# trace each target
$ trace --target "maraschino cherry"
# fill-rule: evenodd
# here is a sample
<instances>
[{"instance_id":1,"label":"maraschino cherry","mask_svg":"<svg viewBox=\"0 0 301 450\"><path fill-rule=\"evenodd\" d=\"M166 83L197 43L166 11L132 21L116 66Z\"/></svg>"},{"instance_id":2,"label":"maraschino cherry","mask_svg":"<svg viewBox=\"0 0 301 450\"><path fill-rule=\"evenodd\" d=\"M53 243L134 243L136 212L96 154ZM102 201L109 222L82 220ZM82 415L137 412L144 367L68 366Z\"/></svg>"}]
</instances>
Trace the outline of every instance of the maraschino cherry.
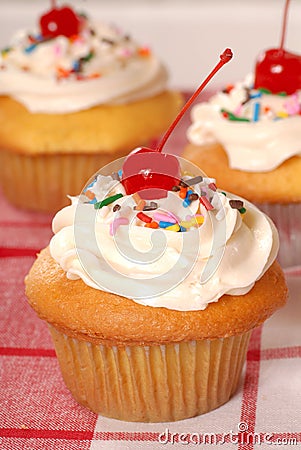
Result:
<instances>
[{"instance_id":1,"label":"maraschino cherry","mask_svg":"<svg viewBox=\"0 0 301 450\"><path fill-rule=\"evenodd\" d=\"M51 1L52 9L45 14L40 18L40 25L41 33L44 38L53 38L61 35L66 37L70 37L78 34L80 30L81 20L71 8L67 6L64 6L60 8L57 7L55 0Z\"/></svg>"},{"instance_id":2,"label":"maraschino cherry","mask_svg":"<svg viewBox=\"0 0 301 450\"><path fill-rule=\"evenodd\" d=\"M256 64L255 73L255 79L254 86L256 89L263 88L267 89L275 94L283 92L289 95L292 94L301 88L301 56L284 50L284 44L288 12L289 0L286 0L283 18L282 30L280 48L270 49L264 52L259 58Z\"/></svg>"},{"instance_id":3,"label":"maraschino cherry","mask_svg":"<svg viewBox=\"0 0 301 450\"><path fill-rule=\"evenodd\" d=\"M143 147L133 150L128 156L123 164L122 173L122 182L127 194L132 194L138 191L141 198L146 199L161 198L166 196L168 191L174 186L179 183L180 177L180 166L177 158L170 154L162 153L163 147L174 129L184 114L218 70L226 63L231 60L233 55L231 50L227 48L220 56L220 61L186 103L174 121L170 126L163 137L158 146L154 149Z\"/></svg>"}]
</instances>

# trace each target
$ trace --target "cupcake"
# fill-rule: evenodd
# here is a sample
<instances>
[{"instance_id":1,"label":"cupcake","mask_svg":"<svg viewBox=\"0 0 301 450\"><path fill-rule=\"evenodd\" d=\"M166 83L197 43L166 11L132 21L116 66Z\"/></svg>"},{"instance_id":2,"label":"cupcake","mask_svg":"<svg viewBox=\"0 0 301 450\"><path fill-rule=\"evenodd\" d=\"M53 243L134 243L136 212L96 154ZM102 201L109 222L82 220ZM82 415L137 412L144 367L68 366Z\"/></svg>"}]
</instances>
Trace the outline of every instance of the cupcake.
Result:
<instances>
[{"instance_id":1,"label":"cupcake","mask_svg":"<svg viewBox=\"0 0 301 450\"><path fill-rule=\"evenodd\" d=\"M58 212L52 221L54 234L49 246L40 253L26 278L26 293L30 304L40 318L48 324L54 343L64 382L79 403L104 416L129 421L160 422L184 419L208 412L224 404L236 391L245 359L250 333L286 302L287 290L282 270L275 260L278 248L278 235L275 227L269 218L252 204L234 195L217 189L214 179L208 177L192 164L179 157L179 175L172 177L150 168L149 159L144 165L141 156L139 176L128 184L125 175L126 161L120 160L100 171L87 185L80 195L71 199L72 203ZM176 161L168 154L169 166ZM160 178L164 187L158 194ZM135 193L132 187L138 183L140 187Z\"/></svg>"},{"instance_id":2,"label":"cupcake","mask_svg":"<svg viewBox=\"0 0 301 450\"><path fill-rule=\"evenodd\" d=\"M301 174L301 118L300 114L301 90L289 95L276 95L261 89L254 89L251 76L242 83L238 83L215 95L207 102L195 106L192 111L192 123L188 129L187 136L189 142L184 151L183 156L201 167L210 176L215 175L218 184L225 189L240 195L253 202L271 217L276 224L280 234L280 245L279 260L284 267L301 264L301 185L299 181Z\"/></svg>"},{"instance_id":3,"label":"cupcake","mask_svg":"<svg viewBox=\"0 0 301 450\"><path fill-rule=\"evenodd\" d=\"M128 35L115 26L102 23L97 23L65 6L60 8L55 7L41 17L38 28L17 33L8 47L2 50L0 62L0 113L1 119L0 142L0 179L4 193L15 206L42 211L56 211L68 203L67 194L74 195L80 192L89 177L108 162L125 155L138 144L146 144L155 139L164 131L176 114L182 101L180 94L167 89L167 71L149 48L141 46Z\"/></svg>"},{"instance_id":4,"label":"cupcake","mask_svg":"<svg viewBox=\"0 0 301 450\"><path fill-rule=\"evenodd\" d=\"M244 197L257 205L273 219L280 233L280 243L279 260L284 267L301 265L301 185L299 181L301 169L301 57L284 49L284 43L289 2L287 1L284 9L280 47L267 50L261 53L256 63L254 74L248 75L244 81L229 85L222 91L214 95L208 102L199 104L192 109L192 122L187 132L188 144L185 149L183 156L201 167L209 176L214 174L220 186Z\"/></svg>"}]
</instances>

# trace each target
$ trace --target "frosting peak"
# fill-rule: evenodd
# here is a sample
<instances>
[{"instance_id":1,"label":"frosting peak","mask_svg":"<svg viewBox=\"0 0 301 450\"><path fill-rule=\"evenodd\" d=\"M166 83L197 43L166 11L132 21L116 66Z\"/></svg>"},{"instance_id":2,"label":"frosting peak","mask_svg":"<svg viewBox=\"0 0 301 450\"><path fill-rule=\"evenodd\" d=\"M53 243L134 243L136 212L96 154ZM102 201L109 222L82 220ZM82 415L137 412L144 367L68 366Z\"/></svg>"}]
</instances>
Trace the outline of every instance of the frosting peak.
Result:
<instances>
[{"instance_id":1,"label":"frosting peak","mask_svg":"<svg viewBox=\"0 0 301 450\"><path fill-rule=\"evenodd\" d=\"M113 25L92 23L87 17L82 17L79 35L68 37L61 35L53 37L43 37L37 29L29 32L21 30L13 39L10 46L2 50L0 60L0 94L9 95L22 103L32 112L57 113L66 113L88 108L103 103L118 103L133 101L151 96L161 92L166 88L167 76L166 69L148 48L139 45L129 36Z\"/></svg>"}]
</instances>

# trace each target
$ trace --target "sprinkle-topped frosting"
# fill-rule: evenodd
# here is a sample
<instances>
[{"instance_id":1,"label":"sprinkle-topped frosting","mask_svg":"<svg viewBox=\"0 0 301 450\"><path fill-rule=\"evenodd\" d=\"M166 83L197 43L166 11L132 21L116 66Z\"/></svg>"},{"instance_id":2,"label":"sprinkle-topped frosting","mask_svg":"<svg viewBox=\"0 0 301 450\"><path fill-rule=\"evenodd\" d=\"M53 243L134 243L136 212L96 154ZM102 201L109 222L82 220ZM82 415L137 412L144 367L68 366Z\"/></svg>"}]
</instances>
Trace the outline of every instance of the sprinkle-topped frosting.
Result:
<instances>
[{"instance_id":1,"label":"sprinkle-topped frosting","mask_svg":"<svg viewBox=\"0 0 301 450\"><path fill-rule=\"evenodd\" d=\"M101 103L122 103L149 97L161 92L166 88L167 74L165 69L148 47L140 46L127 34L117 27L105 24L95 24L82 14L80 20L80 30L78 34L70 36L45 36L41 34L41 30L22 31L16 34L10 45L1 51L0 64L0 94L9 95L22 103L32 112L63 113L85 109Z\"/></svg>"},{"instance_id":2,"label":"sprinkle-topped frosting","mask_svg":"<svg viewBox=\"0 0 301 450\"><path fill-rule=\"evenodd\" d=\"M301 141L300 137L301 117L301 92L299 91L291 95L283 93L277 95L271 94L267 89L253 89L252 77L248 76L244 82L229 86L224 91L219 92L210 99L208 103L201 103L195 106L192 111L192 124L187 131L187 135L190 142L196 145L201 145L220 141L227 153L230 167L250 172L259 172L270 171L277 167L283 162L293 156L301 154Z\"/></svg>"},{"instance_id":3,"label":"sprinkle-topped frosting","mask_svg":"<svg viewBox=\"0 0 301 450\"><path fill-rule=\"evenodd\" d=\"M90 183L79 197L72 199L72 204L58 212L53 221L54 236L50 244L51 255L60 265L70 279L81 279L88 285L96 289L105 290L130 298L144 305L180 310L202 310L211 302L216 302L223 294L244 295L273 263L278 250L278 237L275 227L268 218L250 203L217 189L214 179L199 175L193 176L184 172L183 178L162 198L144 201L138 193L127 195L122 184L118 179L121 174L99 175Z\"/></svg>"}]
</instances>

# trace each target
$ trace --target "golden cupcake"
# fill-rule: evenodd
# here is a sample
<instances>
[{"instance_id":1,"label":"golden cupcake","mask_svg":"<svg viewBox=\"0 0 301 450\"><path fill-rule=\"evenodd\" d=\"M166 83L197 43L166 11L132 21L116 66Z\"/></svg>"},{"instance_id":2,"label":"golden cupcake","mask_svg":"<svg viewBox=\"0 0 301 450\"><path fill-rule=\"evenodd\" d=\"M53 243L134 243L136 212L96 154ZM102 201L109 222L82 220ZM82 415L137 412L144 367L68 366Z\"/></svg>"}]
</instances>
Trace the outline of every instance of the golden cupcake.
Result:
<instances>
[{"instance_id":1,"label":"golden cupcake","mask_svg":"<svg viewBox=\"0 0 301 450\"><path fill-rule=\"evenodd\" d=\"M287 290L282 270L275 260L278 248L278 236L274 224L252 204L216 188L215 180L202 175L197 168L180 159L182 176L170 190L163 189L164 195L145 199L140 190L132 193L123 177L119 182L115 165L111 175L106 171L98 174L72 203L57 213L53 220L54 235L49 246L41 252L26 278L26 293L33 310L49 325L65 384L79 403L102 415L128 421L158 422L179 420L205 413L224 404L236 391L245 359L250 333L286 302ZM153 174L144 172L147 179Z\"/></svg>"},{"instance_id":2,"label":"golden cupcake","mask_svg":"<svg viewBox=\"0 0 301 450\"><path fill-rule=\"evenodd\" d=\"M35 30L20 32L13 38L11 45L2 50L0 62L0 180L5 195L15 206L44 211L55 211L68 203L67 194L76 195L82 188L91 174L109 162L126 154L138 144L146 144L160 135L173 119L181 103L180 94L167 90L167 71L149 48L139 45L128 35L115 26L95 22L67 7L54 8L41 17L39 25Z\"/></svg>"},{"instance_id":3,"label":"golden cupcake","mask_svg":"<svg viewBox=\"0 0 301 450\"><path fill-rule=\"evenodd\" d=\"M223 91L217 93L207 102L196 105L192 110L192 122L187 131L188 143L182 156L200 167L210 176L215 176L219 186L244 197L257 205L273 219L280 233L280 247L279 260L283 266L297 265L301 263L300 219L301 215L301 185L299 181L301 174L301 136L300 132L301 118L300 114L301 90L288 94L274 94L266 89L254 88L252 77L248 77L245 81L228 87Z\"/></svg>"},{"instance_id":4,"label":"golden cupcake","mask_svg":"<svg viewBox=\"0 0 301 450\"><path fill-rule=\"evenodd\" d=\"M283 15L281 40L279 48L274 48L261 52L256 62L254 75L248 75L244 81L229 85L222 91L213 96L208 102L195 106L192 111L192 123L187 132L189 143L184 152L184 156L198 165L209 175L214 174L219 185L255 203L275 221L280 235L280 243L279 260L284 267L301 265L301 185L300 181L301 169L301 56L288 51L284 47L289 1L286 0Z\"/></svg>"}]
</instances>

